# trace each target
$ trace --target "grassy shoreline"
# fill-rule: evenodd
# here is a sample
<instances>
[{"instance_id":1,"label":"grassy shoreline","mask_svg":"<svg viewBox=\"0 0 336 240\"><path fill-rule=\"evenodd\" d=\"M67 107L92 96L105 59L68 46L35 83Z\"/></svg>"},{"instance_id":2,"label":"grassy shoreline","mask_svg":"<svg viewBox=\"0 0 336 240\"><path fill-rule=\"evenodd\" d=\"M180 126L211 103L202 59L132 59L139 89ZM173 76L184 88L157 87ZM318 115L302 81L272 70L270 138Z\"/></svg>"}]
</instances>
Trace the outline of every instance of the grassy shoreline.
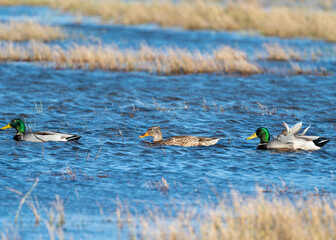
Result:
<instances>
[{"instance_id":1,"label":"grassy shoreline","mask_svg":"<svg viewBox=\"0 0 336 240\"><path fill-rule=\"evenodd\" d=\"M336 239L336 199L334 194L317 193L304 195L292 193L274 193L265 195L262 190L253 196L245 196L234 192L226 196L221 196L218 203L205 202L183 207L166 206L163 210L155 206L150 206L146 212L135 213L129 209L137 209L137 207L129 204L123 204L117 199L115 203L115 209L99 207L100 216L105 228L113 228L120 239L151 239L155 240L174 239L185 239L196 240L241 239L248 240L257 239L261 240L272 239L276 240L289 239ZM55 200L50 204L51 208L42 210L38 204L37 199L32 197L28 198L26 204L34 214L27 215L33 219L29 220L22 212L21 218L26 218L25 221L41 231L46 231L51 239L72 239L71 231L73 224L69 218L71 211L57 194ZM10 228L10 223L6 223L9 228L0 230L0 236L4 239L20 239L20 234L23 234L20 225ZM84 224L90 221L90 217L79 221L84 225L90 228L90 224ZM13 191L17 194L24 196L20 191Z\"/></svg>"},{"instance_id":2,"label":"grassy shoreline","mask_svg":"<svg viewBox=\"0 0 336 240\"><path fill-rule=\"evenodd\" d=\"M8 41L12 41L19 42L32 40L49 41L57 40L65 38L65 33L61 29L61 28L57 26L53 27L53 26L42 25L38 23L32 22L9 22L7 23L0 23L0 40Z\"/></svg>"},{"instance_id":3,"label":"grassy shoreline","mask_svg":"<svg viewBox=\"0 0 336 240\"><path fill-rule=\"evenodd\" d=\"M245 198L233 193L233 206L229 206L223 199L219 204L203 206L203 210L201 213L192 208L185 211L181 211L173 216L161 215L157 212L150 217L142 217L139 225L140 231L140 239L188 239L192 240L201 239L213 240L222 239L293 239L335 239L336 235L336 212L335 208L336 202L334 197L328 198L320 198L315 196L311 196L306 199L300 198L291 201L289 197L282 198L278 196L274 196L270 199L261 194L256 197L251 197Z\"/></svg>"},{"instance_id":4,"label":"grassy shoreline","mask_svg":"<svg viewBox=\"0 0 336 240\"><path fill-rule=\"evenodd\" d=\"M245 76L257 74L288 74L293 75L310 74L322 76L331 75L331 72L319 65L318 60L318 52L301 52L286 46L281 46L277 44L264 44L264 51L256 52L254 56L247 57L247 53L243 51L226 46L220 46L210 52L204 52L169 46L164 46L159 48L153 47L143 44L137 48L120 48L115 45L92 44L80 45L74 44L64 48L59 45L50 45L33 40L25 44L6 42L0 43L0 62L25 62L40 63L58 69L104 70L115 72L135 72L140 71L160 75L177 75L210 73L223 74L237 74ZM281 61L285 63L274 68L272 61ZM316 64L305 63L305 60L312 61L316 61ZM268 61L267 65L262 61Z\"/></svg>"},{"instance_id":5,"label":"grassy shoreline","mask_svg":"<svg viewBox=\"0 0 336 240\"><path fill-rule=\"evenodd\" d=\"M270 6L266 9L257 2L251 3L244 2L240 4L222 4L211 1L210 2L202 0L196 2L190 1L179 1L175 2L171 0L156 1L154 0L144 2L138 1L104 0L100 1L88 0L70 0L66 1L58 0L20 0L16 1L4 0L0 0L0 5L4 6L17 5L41 5L59 9L66 12L80 13L84 15L101 17L103 21L112 21L117 24L131 25L155 23L163 27L178 27L189 30L196 30L205 29L221 31L223 30L230 31L245 31L254 30L265 36L277 36L283 38L303 37L328 41L332 42L336 42L336 10L331 10L312 9L300 7L294 8L282 6Z\"/></svg>"},{"instance_id":6,"label":"grassy shoreline","mask_svg":"<svg viewBox=\"0 0 336 240\"><path fill-rule=\"evenodd\" d=\"M139 49L121 49L113 45L74 45L64 50L59 46L52 46L34 41L32 41L26 46L10 43L2 43L0 46L0 61L43 62L49 63L56 68L87 69L91 70L98 69L112 71L146 71L146 72L166 75L177 74L206 73L236 73L244 75L257 74L263 72L256 64L248 62L245 53L228 47L223 47L216 49L212 53L202 53L198 51L190 51L185 49L169 47L163 48L153 48L143 44Z\"/></svg>"}]
</instances>

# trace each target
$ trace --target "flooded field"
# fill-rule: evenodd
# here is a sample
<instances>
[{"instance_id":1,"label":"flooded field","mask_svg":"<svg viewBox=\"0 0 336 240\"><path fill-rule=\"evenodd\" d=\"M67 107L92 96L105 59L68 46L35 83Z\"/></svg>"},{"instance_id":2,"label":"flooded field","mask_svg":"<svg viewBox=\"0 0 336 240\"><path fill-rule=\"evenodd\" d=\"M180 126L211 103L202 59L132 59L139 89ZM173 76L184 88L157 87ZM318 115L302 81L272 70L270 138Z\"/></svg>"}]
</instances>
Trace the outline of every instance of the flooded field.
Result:
<instances>
[{"instance_id":1,"label":"flooded field","mask_svg":"<svg viewBox=\"0 0 336 240\"><path fill-rule=\"evenodd\" d=\"M113 71L101 69L73 69L66 65L60 68L53 64L39 61L3 60L0 66L0 99L2 103L0 114L1 128L17 117L23 118L31 130L52 130L82 135L79 141L68 143L33 143L27 142L17 143L13 140L14 130L2 131L0 135L0 181L1 185L0 226L2 239L54 239L91 239L98 236L99 239L127 239L140 229L120 227L119 208L128 208L131 215L148 215L148 210L168 212L173 215L181 210L210 202L215 204L232 191L251 197L257 195L256 188L261 187L269 194L284 188L286 197L294 192L305 198L311 194L322 193L333 196L336 191L335 179L336 135L335 76L336 44L303 38L283 39L242 32L190 31L172 28L161 28L156 25L126 26L101 23L96 17L77 17L44 7L13 6L0 8L0 19L7 22L20 19L29 19L39 23L60 27L67 37L46 43L49 47L56 46L67 50L75 45L113 45L122 50L140 49L143 43L152 48L176 48L208 54L221 47L228 46L244 53L247 61L259 67L262 71L246 74L225 71L190 74L177 73L171 74L146 71ZM332 140L319 151L309 152L302 151L294 152L261 151L256 149L259 140L245 141L259 127L268 127L272 136L281 133L283 120L291 126L302 120L304 128L312 125L307 134L326 137ZM151 138L138 139L150 126L161 126L164 138L179 135L190 135L222 138L217 145L207 147L154 146L150 144ZM265 44L273 44L294 49L301 57L273 62ZM15 225L14 223L21 199L31 189L37 178L38 183L21 209ZM28 42L15 43L22 47L27 47ZM141 218L133 217L133 224Z\"/></svg>"}]
</instances>

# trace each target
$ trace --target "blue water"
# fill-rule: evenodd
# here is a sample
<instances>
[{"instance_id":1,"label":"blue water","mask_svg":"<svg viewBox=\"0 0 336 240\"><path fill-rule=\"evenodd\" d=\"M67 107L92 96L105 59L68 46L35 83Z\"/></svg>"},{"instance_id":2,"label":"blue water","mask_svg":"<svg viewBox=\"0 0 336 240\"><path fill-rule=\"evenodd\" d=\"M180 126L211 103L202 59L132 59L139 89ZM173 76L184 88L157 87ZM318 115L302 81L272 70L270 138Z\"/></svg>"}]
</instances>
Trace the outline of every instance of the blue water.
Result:
<instances>
[{"instance_id":1,"label":"blue water","mask_svg":"<svg viewBox=\"0 0 336 240\"><path fill-rule=\"evenodd\" d=\"M32 193L38 200L40 214L46 219L46 213L57 195L64 201L66 220L64 227L67 238L88 239L99 236L99 240L117 237L117 223L105 220L113 217L119 201L128 204L132 212L146 214L148 207L190 206L199 201L216 201L217 195L234 190L252 196L257 185L264 187L272 183L281 184L281 180L306 193L314 192L315 188L332 193L336 193L336 186L331 170L336 174L335 155L336 115L335 98L335 76L300 75L296 76L269 73L245 77L237 75L203 74L172 76L159 76L141 72L127 73L99 71L57 70L39 64L23 63L1 63L0 68L0 100L2 104L0 111L0 124L4 126L15 117L22 117L32 130L54 130L82 135L78 142L68 143L17 143L12 139L14 131L3 131L0 135L0 200L0 219L2 231L12 228L20 200L9 188L26 193L38 177L39 181ZM192 32L175 29L161 29L156 26L144 26L132 27L103 25L94 19L84 18L81 24L74 24L73 17L43 8L17 7L13 8L0 8L0 16L2 20L10 19L19 14L38 20L47 15L49 24L62 24L71 36L66 41L49 43L66 45L91 41L89 36L100 38L103 43L114 43L122 47L137 46L143 42L153 46L175 46L209 51L223 45L231 45L253 55L266 42L278 42L304 48L328 49L319 60L305 63L326 68L331 73L335 73L335 44L303 39L288 40L237 33L210 32L206 31ZM283 120L291 125L303 120L304 127L311 125L308 135L319 135L333 139L322 150L314 152L273 152L256 150L258 140L245 141L258 127L266 126L274 136L281 132ZM168 138L175 135L196 135L222 138L216 146L186 148L173 146L153 147L138 138L151 126L161 125L164 137ZM44 222L35 227L33 213L26 204L22 207L18 225L14 225L22 239L45 238L49 236ZM163 177L171 185L167 194L147 186L150 181L159 181ZM267 106L272 114L263 111L257 103ZM267 67L275 63L260 60L262 66ZM68 174L69 169L76 174Z\"/></svg>"}]
</instances>

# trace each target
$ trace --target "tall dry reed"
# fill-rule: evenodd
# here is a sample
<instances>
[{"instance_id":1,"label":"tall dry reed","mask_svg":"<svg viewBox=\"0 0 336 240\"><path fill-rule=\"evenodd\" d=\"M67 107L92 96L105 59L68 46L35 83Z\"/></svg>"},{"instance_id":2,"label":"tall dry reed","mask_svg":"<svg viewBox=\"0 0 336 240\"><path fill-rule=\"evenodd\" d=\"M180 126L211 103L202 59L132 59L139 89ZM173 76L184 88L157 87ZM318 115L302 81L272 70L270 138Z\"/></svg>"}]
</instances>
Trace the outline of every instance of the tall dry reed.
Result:
<instances>
[{"instance_id":1,"label":"tall dry reed","mask_svg":"<svg viewBox=\"0 0 336 240\"><path fill-rule=\"evenodd\" d=\"M128 25L154 23L164 27L179 27L190 30L201 29L224 30L232 31L241 30L255 30L266 36L291 37L306 37L335 42L336 38L336 10L325 11L320 9L308 9L303 7L269 6L266 8L256 1L244 1L241 3L231 4L233 3L222 4L217 1L207 1L203 0L193 1L188 1L184 0L178 1L169 0L155 1L157 0L143 1L101 0L102 1L88 0L19 0L15 1L5 0L0 0L0 5L12 5L16 4L37 5L46 5L69 12L77 12L86 15L92 15L99 16L105 21L111 20L115 23Z\"/></svg>"},{"instance_id":2,"label":"tall dry reed","mask_svg":"<svg viewBox=\"0 0 336 240\"><path fill-rule=\"evenodd\" d=\"M83 45L75 45L67 49L63 49L58 46L50 46L32 40L27 46L23 46L11 43L2 43L0 46L0 61L18 61L41 62L48 62L57 68L90 69L99 69L113 71L146 71L152 73L169 75L174 74L209 73L219 72L232 73L237 73L245 75L261 73L261 69L256 65L247 61L245 53L228 47L222 47L215 50L211 53L202 53L198 51L191 51L184 49L170 47L162 48L153 48L143 44L139 49L121 49L113 45L91 45L87 46Z\"/></svg>"},{"instance_id":3,"label":"tall dry reed","mask_svg":"<svg viewBox=\"0 0 336 240\"><path fill-rule=\"evenodd\" d=\"M55 27L38 24L40 23L28 22L10 22L8 23L0 23L0 40L11 41L26 41L34 39L44 41L50 41L64 38L65 36L64 32L62 31L60 27Z\"/></svg>"},{"instance_id":4,"label":"tall dry reed","mask_svg":"<svg viewBox=\"0 0 336 240\"><path fill-rule=\"evenodd\" d=\"M149 217L143 216L138 216L141 220L136 223L139 230L140 239L166 240L175 239L202 240L201 239L211 240L226 239L234 240L239 239L249 240L256 239L262 240L270 239L274 240L331 239L336 239L336 200L333 196L329 198L325 197L310 196L308 199L298 198L291 200L286 197L274 197L271 199L266 199L262 193L257 197L244 198L234 194L232 204L227 204L224 200L217 205L203 204L196 208L188 208L177 213L171 214L160 212L151 212ZM137 219L134 215L131 219Z\"/></svg>"},{"instance_id":5,"label":"tall dry reed","mask_svg":"<svg viewBox=\"0 0 336 240\"><path fill-rule=\"evenodd\" d=\"M286 188L282 188L272 194L263 195L265 190L259 191L258 195L245 197L236 193L224 197L217 203L200 203L196 206L176 207L169 204L162 210L152 205L147 212L131 213L130 209L135 209L139 207L117 202L117 208L111 219L111 224L115 224L121 232L118 236L125 237L125 233L131 239L171 240L175 239L202 240L236 239L249 240L308 240L312 239L323 240L336 239L336 200L335 195L317 192L303 196L294 192L288 195ZM73 223L66 218L72 213L66 213L64 203L57 195L55 200L49 209L45 208L46 213L41 216L51 239L65 239L69 237L64 229ZM0 235L2 239L20 239L19 233L22 225L18 224L16 229L0 229ZM99 206L102 219L106 217L103 208ZM104 224L105 227L110 229L111 225ZM91 220L88 216L83 222ZM86 224L90 228L90 224Z\"/></svg>"}]
</instances>

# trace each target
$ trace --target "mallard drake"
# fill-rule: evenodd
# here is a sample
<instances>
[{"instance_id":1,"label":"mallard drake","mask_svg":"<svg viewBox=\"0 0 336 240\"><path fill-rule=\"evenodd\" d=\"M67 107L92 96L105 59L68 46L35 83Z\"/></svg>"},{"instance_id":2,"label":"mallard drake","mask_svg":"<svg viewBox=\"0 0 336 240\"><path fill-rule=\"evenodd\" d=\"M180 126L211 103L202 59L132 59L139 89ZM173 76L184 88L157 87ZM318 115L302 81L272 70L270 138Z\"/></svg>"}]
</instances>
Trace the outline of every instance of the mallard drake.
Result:
<instances>
[{"instance_id":1,"label":"mallard drake","mask_svg":"<svg viewBox=\"0 0 336 240\"><path fill-rule=\"evenodd\" d=\"M10 128L15 128L17 132L14 137L13 139L17 141L41 142L54 141L58 142L61 141L70 141L77 140L81 138L81 136L51 131L40 131L36 132L26 133L26 129L25 124L22 119L12 119L9 124L1 128L1 130L7 129Z\"/></svg>"},{"instance_id":2,"label":"mallard drake","mask_svg":"<svg viewBox=\"0 0 336 240\"><path fill-rule=\"evenodd\" d=\"M246 139L248 140L259 137L260 138L260 142L257 148L262 150L271 149L296 150L306 150L311 151L318 150L331 140L323 137L315 136L305 136L306 133L310 126L305 129L301 134L298 134L302 126L302 122L297 123L292 127L290 129L287 123L283 122L283 125L285 128L280 135L276 136L270 141L270 135L268 129L264 127L258 128L256 132Z\"/></svg>"},{"instance_id":3,"label":"mallard drake","mask_svg":"<svg viewBox=\"0 0 336 240\"><path fill-rule=\"evenodd\" d=\"M216 144L220 139L220 138L197 137L195 136L175 136L170 138L166 140L163 140L163 136L161 130L159 126L154 126L149 128L146 132L146 133L141 136L138 137L141 138L149 136L153 137L153 143L157 144L168 145L175 145L187 147L198 146L208 146Z\"/></svg>"}]
</instances>

